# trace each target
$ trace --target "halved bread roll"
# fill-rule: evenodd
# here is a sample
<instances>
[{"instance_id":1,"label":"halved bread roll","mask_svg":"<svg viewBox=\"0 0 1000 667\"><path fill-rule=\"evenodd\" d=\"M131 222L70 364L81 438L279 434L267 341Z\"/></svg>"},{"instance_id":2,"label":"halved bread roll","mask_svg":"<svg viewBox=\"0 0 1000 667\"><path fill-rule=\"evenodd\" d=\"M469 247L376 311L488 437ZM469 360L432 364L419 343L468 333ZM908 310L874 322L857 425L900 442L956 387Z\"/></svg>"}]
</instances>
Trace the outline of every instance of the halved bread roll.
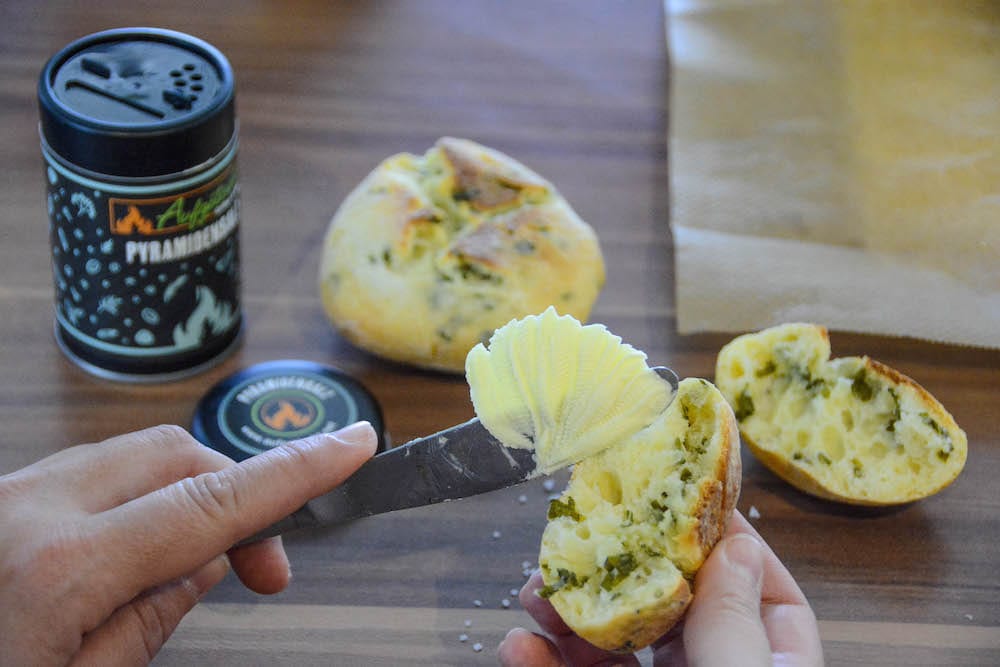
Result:
<instances>
[{"instance_id":1,"label":"halved bread roll","mask_svg":"<svg viewBox=\"0 0 1000 667\"><path fill-rule=\"evenodd\" d=\"M477 415L485 428L509 447L533 448L541 473L576 463L566 491L551 503L538 557L545 586L542 591L569 627L591 643L608 650L634 651L651 643L680 619L693 596L689 582L723 533L739 496L741 471L736 418L720 392L705 379L682 380L675 396L669 383L646 364L646 356L597 323L585 326L551 308L540 314L512 321L496 331L486 345L478 345L467 355L466 370Z\"/></svg>"},{"instance_id":2,"label":"halved bread roll","mask_svg":"<svg viewBox=\"0 0 1000 667\"><path fill-rule=\"evenodd\" d=\"M967 454L967 436L943 406L919 384L897 371L865 356L832 359L827 329L813 324L792 323L741 336L728 343L717 356L716 383L735 410L744 442L768 468L800 490L822 498L858 505L889 505L913 501L934 494L950 484L964 468Z\"/></svg>"},{"instance_id":3,"label":"halved bread roll","mask_svg":"<svg viewBox=\"0 0 1000 667\"><path fill-rule=\"evenodd\" d=\"M667 632L682 617L692 598L691 580L723 533L740 492L741 468L735 416L719 391L705 379L686 379L681 382L675 400L657 421L632 437L576 465L566 490L550 506L539 558L546 596L570 628L593 645L612 651L633 651L644 647Z\"/></svg>"}]
</instances>

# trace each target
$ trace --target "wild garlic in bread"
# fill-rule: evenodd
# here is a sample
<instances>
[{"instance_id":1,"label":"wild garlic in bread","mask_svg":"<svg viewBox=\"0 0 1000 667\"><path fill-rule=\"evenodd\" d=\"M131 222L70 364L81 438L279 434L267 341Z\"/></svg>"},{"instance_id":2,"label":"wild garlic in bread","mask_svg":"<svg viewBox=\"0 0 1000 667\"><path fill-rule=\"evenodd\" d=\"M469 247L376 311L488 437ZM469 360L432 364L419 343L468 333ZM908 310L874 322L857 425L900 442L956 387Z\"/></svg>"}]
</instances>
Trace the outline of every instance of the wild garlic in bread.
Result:
<instances>
[{"instance_id":1,"label":"wild garlic in bread","mask_svg":"<svg viewBox=\"0 0 1000 667\"><path fill-rule=\"evenodd\" d=\"M857 505L889 505L913 501L936 493L955 480L964 467L967 454L967 436L941 404L914 380L868 357L830 358L831 348L825 327L795 322L738 337L725 346L717 357L716 384L734 408L744 442L767 467L797 488L818 497Z\"/></svg>"},{"instance_id":2,"label":"wild garlic in bread","mask_svg":"<svg viewBox=\"0 0 1000 667\"><path fill-rule=\"evenodd\" d=\"M508 155L468 140L443 136L423 155L401 153L385 159L349 194L331 221L323 245L319 281L323 306L334 328L350 342L388 359L449 372L462 372L468 351L509 320L536 313L550 305L585 321L605 281L605 267L596 232L581 219L553 184Z\"/></svg>"},{"instance_id":3,"label":"wild garlic in bread","mask_svg":"<svg viewBox=\"0 0 1000 667\"><path fill-rule=\"evenodd\" d=\"M514 321L497 331L488 346L477 347L469 355L467 371L477 414L488 430L508 445L535 446L540 467L550 470L577 460L565 492L550 504L539 556L545 595L569 627L589 642L607 650L630 651L640 649L662 635L682 617L692 598L691 580L724 531L740 491L739 444L735 416L720 392L706 380L682 380L672 403L669 385L646 365L645 354L625 344L601 325L584 326L549 309L544 314Z\"/></svg>"}]
</instances>

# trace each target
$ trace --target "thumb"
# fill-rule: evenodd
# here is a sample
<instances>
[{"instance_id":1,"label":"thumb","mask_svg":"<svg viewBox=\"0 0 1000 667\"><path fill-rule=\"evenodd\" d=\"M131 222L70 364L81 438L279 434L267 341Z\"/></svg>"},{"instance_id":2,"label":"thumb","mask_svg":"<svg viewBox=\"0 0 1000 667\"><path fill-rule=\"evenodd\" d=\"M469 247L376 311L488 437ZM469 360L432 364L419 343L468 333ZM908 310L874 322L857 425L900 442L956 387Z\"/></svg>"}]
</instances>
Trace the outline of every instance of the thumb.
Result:
<instances>
[{"instance_id":1,"label":"thumb","mask_svg":"<svg viewBox=\"0 0 1000 667\"><path fill-rule=\"evenodd\" d=\"M684 633L684 649L689 665L772 665L772 660L770 647L760 613L764 560L763 547L758 540L748 534L736 534L721 540L696 575L694 599L686 617Z\"/></svg>"},{"instance_id":2,"label":"thumb","mask_svg":"<svg viewBox=\"0 0 1000 667\"><path fill-rule=\"evenodd\" d=\"M98 666L139 667L149 663L169 637L185 615L193 608L200 598L223 579L229 570L229 563L225 555L217 557L191 575L149 591L116 610L104 623L85 635L79 650L71 662L72 667Z\"/></svg>"}]
</instances>

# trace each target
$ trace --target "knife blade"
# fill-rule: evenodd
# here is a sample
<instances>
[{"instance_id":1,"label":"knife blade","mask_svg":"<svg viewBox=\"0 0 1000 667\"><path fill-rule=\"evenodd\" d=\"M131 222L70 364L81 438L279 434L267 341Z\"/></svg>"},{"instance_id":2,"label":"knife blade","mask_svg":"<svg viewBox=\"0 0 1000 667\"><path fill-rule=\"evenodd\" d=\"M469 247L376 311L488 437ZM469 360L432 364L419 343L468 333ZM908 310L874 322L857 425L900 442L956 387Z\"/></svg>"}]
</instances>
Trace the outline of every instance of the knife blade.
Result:
<instances>
[{"instance_id":1,"label":"knife blade","mask_svg":"<svg viewBox=\"0 0 1000 667\"><path fill-rule=\"evenodd\" d=\"M476 418L464 423L391 449L370 459L333 491L313 499L294 513L240 543L245 544L299 529L336 524L372 515L464 498L512 486L526 481L537 475L535 453L531 449L507 447L492 435ZM667 367L654 367L655 371L672 386L672 401L679 382L677 375Z\"/></svg>"}]
</instances>

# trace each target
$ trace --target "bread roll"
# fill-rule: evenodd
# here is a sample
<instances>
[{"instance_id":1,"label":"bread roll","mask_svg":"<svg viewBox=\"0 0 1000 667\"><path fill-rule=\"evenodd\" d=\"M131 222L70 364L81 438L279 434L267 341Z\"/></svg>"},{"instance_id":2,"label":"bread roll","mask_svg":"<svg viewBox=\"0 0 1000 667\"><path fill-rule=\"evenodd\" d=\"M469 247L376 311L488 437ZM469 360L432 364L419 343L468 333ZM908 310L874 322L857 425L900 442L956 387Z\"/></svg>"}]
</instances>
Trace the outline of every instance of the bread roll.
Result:
<instances>
[{"instance_id":1,"label":"bread roll","mask_svg":"<svg viewBox=\"0 0 1000 667\"><path fill-rule=\"evenodd\" d=\"M664 414L648 428L575 466L567 489L550 506L539 557L544 584L541 594L549 599L567 625L587 641L605 650L634 651L646 646L669 630L683 615L692 598L691 581L715 544L722 537L739 495L741 471L737 430L733 413L719 391L706 380L689 378L681 381L676 398Z\"/></svg>"},{"instance_id":2,"label":"bread roll","mask_svg":"<svg viewBox=\"0 0 1000 667\"><path fill-rule=\"evenodd\" d=\"M868 357L847 357L830 360L831 349L826 328L812 324L792 323L738 337L723 348L717 358L716 383L735 410L744 442L767 467L797 488L821 498L858 505L889 505L908 502L932 495L951 483L963 469L967 454L967 436L940 403L914 380Z\"/></svg>"},{"instance_id":3,"label":"bread roll","mask_svg":"<svg viewBox=\"0 0 1000 667\"><path fill-rule=\"evenodd\" d=\"M675 398L669 384L646 365L646 355L628 345L601 325L585 325L551 310L512 322L497 330L487 345L479 345L468 354L467 372L477 416L492 434L509 446L534 449L540 471L547 472L576 462L567 490L551 504L538 558L545 586L542 590L568 626L589 642L609 650L637 650L665 633L683 614L692 597L689 582L723 532L740 491L739 443L734 415L719 391L705 380L682 380Z\"/></svg>"},{"instance_id":4,"label":"bread roll","mask_svg":"<svg viewBox=\"0 0 1000 667\"><path fill-rule=\"evenodd\" d=\"M324 243L320 272L320 290L324 308L335 328L353 344L392 360L445 371L462 371L467 352L509 320L540 312L550 305L582 321L587 318L605 279L603 260L596 235L549 182L508 156L465 139L442 138L423 156L402 153L386 159L346 198L331 222Z\"/></svg>"}]
</instances>

